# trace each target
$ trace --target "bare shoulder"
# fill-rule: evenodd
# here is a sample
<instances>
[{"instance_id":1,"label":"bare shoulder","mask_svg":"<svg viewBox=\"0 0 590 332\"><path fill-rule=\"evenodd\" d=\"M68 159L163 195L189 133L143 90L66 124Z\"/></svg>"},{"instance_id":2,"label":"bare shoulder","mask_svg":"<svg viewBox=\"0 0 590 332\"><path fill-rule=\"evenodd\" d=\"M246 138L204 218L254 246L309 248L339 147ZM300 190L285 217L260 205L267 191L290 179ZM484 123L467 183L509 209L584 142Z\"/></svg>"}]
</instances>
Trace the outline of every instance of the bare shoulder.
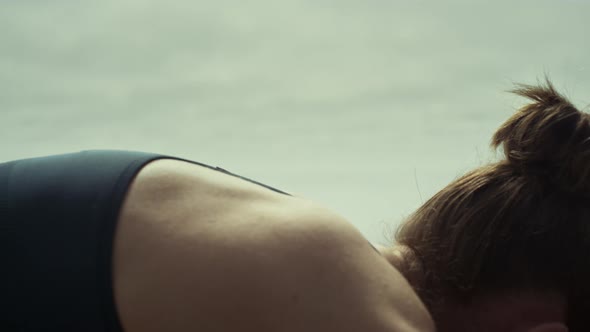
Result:
<instances>
[{"instance_id":1,"label":"bare shoulder","mask_svg":"<svg viewBox=\"0 0 590 332\"><path fill-rule=\"evenodd\" d=\"M308 200L276 194L269 190L216 171L171 161L164 161L142 170L130 189L122 209L115 241L114 262L114 289L120 317L126 331L226 331L232 329L285 332L306 331L432 331L428 315L404 278L370 247L362 235L349 223L339 216Z\"/></svg>"},{"instance_id":2,"label":"bare shoulder","mask_svg":"<svg viewBox=\"0 0 590 332\"><path fill-rule=\"evenodd\" d=\"M313 224L309 229L319 235L306 243L306 255L316 257L295 268L298 273L313 275L306 286L314 290L318 297L309 301L326 305L324 310L333 311L334 317L338 317L338 322L325 321L328 325L321 331L336 330L340 331L435 332L434 324L427 310L402 274L385 259L372 249L368 242L356 228L345 220L328 212L324 215L318 215L309 221Z\"/></svg>"}]
</instances>

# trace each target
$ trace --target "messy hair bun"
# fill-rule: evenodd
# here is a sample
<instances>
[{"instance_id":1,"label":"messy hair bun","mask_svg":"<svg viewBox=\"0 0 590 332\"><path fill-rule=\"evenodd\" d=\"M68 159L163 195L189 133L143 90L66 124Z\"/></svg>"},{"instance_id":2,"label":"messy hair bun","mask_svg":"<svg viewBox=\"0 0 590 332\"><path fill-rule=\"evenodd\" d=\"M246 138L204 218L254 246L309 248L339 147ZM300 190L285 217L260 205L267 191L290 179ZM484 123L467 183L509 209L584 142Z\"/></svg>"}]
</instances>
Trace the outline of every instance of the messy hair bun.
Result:
<instances>
[{"instance_id":1,"label":"messy hair bun","mask_svg":"<svg viewBox=\"0 0 590 332\"><path fill-rule=\"evenodd\" d=\"M590 265L587 260L590 249L590 124L589 115L579 111L547 81L538 86L518 85L513 92L532 101L521 108L496 131L491 142L494 148L502 147L505 158L479 167L455 179L420 206L398 229L395 235L396 244L412 251L408 261L414 260L420 277L415 279L412 273L407 272L409 264L399 266L413 280L412 285L429 310L436 323L445 320L448 304L470 305L478 296L506 291L556 291L565 296L567 303L567 322L570 332L588 331L590 303Z\"/></svg>"},{"instance_id":2,"label":"messy hair bun","mask_svg":"<svg viewBox=\"0 0 590 332\"><path fill-rule=\"evenodd\" d=\"M590 120L588 114L580 112L563 96L557 92L551 82L547 78L544 83L537 86L519 84L512 92L533 101L521 108L500 127L493 136L491 144L495 148L501 145L507 162L518 172L524 175L534 175L566 192L590 196Z\"/></svg>"}]
</instances>

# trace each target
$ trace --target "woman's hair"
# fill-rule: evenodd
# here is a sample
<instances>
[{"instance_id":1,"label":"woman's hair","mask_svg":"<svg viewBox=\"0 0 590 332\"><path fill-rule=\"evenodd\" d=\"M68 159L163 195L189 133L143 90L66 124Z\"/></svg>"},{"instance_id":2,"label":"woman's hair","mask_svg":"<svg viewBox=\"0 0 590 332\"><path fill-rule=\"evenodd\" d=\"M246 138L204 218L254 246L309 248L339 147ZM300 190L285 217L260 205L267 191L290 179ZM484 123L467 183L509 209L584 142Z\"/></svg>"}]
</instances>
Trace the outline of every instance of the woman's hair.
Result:
<instances>
[{"instance_id":1,"label":"woman's hair","mask_svg":"<svg viewBox=\"0 0 590 332\"><path fill-rule=\"evenodd\" d=\"M577 110L546 78L546 83L535 86L519 84L513 92L533 101L520 109L495 131L491 143L493 148L502 147L503 157L500 161L480 167L456 179L432 197L407 219L396 232L395 241L408 248L411 254L407 270L419 270L420 278L414 286L426 305L433 311L448 299L465 303L475 295L508 290L557 290L567 295L570 332L587 328L590 319L584 311L590 307L590 177L590 116Z\"/></svg>"}]
</instances>

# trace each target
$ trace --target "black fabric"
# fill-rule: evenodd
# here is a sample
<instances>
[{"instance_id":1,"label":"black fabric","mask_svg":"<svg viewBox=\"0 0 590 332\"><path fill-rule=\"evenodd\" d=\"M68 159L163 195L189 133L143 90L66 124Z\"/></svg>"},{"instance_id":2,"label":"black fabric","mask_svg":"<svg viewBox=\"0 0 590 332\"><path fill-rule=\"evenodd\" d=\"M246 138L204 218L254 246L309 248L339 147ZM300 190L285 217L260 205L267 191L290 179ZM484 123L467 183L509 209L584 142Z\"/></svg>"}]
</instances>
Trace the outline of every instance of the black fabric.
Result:
<instances>
[{"instance_id":1,"label":"black fabric","mask_svg":"<svg viewBox=\"0 0 590 332\"><path fill-rule=\"evenodd\" d=\"M19 160L0 164L0 249L1 254L0 283L0 331L122 332L115 307L112 283L112 261L113 237L120 208L127 190L134 177L145 164L157 159L174 159L186 161L223 172L255 183L280 193L288 194L279 190L234 174L222 169L175 157L149 153L125 151L95 150L75 153Z\"/></svg>"}]
</instances>

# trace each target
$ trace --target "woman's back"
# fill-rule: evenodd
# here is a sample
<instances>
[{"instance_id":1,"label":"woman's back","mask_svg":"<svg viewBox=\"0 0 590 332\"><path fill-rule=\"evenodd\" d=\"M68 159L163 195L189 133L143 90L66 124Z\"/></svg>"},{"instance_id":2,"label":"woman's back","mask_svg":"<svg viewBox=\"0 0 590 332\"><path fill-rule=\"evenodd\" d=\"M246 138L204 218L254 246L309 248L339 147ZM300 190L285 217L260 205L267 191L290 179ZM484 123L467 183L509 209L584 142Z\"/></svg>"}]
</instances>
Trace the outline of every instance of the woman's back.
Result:
<instances>
[{"instance_id":1,"label":"woman's back","mask_svg":"<svg viewBox=\"0 0 590 332\"><path fill-rule=\"evenodd\" d=\"M82 153L31 159L0 164L1 238L7 268L2 277L4 288L2 330L21 331L57 330L68 331L222 331L233 329L264 331L359 331L426 331L431 327L427 312L401 275L374 251L358 231L340 217L308 201L206 165L154 154L120 151L87 151Z\"/></svg>"},{"instance_id":2,"label":"woman's back","mask_svg":"<svg viewBox=\"0 0 590 332\"><path fill-rule=\"evenodd\" d=\"M401 275L376 252L358 231L339 216L305 199L282 194L226 174L181 161L161 160L148 165L139 175L131 187L121 214L115 244L115 293L123 325L129 331L227 331L235 329L263 331L419 331L403 325L413 320L422 321L420 331L428 331L428 314Z\"/></svg>"}]
</instances>

